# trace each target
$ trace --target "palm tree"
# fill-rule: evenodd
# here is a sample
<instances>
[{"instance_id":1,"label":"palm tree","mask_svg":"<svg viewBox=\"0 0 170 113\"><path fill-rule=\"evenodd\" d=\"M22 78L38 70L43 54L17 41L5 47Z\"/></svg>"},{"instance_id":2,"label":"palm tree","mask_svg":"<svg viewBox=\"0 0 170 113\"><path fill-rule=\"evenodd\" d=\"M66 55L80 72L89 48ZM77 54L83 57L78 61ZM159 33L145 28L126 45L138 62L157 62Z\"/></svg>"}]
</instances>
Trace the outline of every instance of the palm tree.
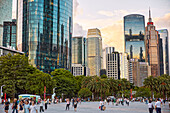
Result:
<instances>
[{"instance_id":1,"label":"palm tree","mask_svg":"<svg viewBox=\"0 0 170 113\"><path fill-rule=\"evenodd\" d=\"M152 76L150 76L144 80L144 86L150 88L151 92L151 98L153 98L153 92L155 88L156 83L156 79Z\"/></svg>"},{"instance_id":2,"label":"palm tree","mask_svg":"<svg viewBox=\"0 0 170 113\"><path fill-rule=\"evenodd\" d=\"M116 96L116 93L118 89L118 86L117 88L118 84L117 80L116 80L113 78L109 78L108 81L110 87L110 91L112 95Z\"/></svg>"}]
</instances>

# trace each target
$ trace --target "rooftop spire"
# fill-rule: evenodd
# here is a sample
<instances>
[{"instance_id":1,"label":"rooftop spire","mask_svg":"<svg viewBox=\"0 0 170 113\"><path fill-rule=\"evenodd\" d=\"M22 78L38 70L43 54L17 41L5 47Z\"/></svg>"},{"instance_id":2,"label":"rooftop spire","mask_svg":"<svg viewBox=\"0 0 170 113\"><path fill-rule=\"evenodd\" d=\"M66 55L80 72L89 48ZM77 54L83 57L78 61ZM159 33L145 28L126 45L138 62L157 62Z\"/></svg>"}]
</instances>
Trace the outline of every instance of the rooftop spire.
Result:
<instances>
[{"instance_id":1,"label":"rooftop spire","mask_svg":"<svg viewBox=\"0 0 170 113\"><path fill-rule=\"evenodd\" d=\"M149 22L152 22L151 14L150 7L149 8Z\"/></svg>"}]
</instances>

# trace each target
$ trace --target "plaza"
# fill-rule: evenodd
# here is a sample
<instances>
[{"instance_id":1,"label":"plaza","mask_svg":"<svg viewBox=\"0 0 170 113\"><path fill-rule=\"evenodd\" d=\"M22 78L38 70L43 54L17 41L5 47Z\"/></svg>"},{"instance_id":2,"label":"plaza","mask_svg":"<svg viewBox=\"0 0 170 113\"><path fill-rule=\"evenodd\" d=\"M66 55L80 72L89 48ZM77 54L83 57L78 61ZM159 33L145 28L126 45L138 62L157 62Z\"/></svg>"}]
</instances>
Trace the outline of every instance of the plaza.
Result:
<instances>
[{"instance_id":1,"label":"plaza","mask_svg":"<svg viewBox=\"0 0 170 113\"><path fill-rule=\"evenodd\" d=\"M120 105L118 106L112 105L110 102L110 105L106 105L106 110L104 111L100 111L99 108L99 102L83 102L80 104L78 104L78 107L77 112L80 113L97 113L101 112L108 113L148 113L148 108L147 104L138 102L132 102L131 101L130 106L124 105L125 106ZM66 103L62 103L58 104L54 104L48 105L48 109L44 112L47 113L75 113L75 111L73 109L72 105L70 105L70 109L69 111L65 111L65 109ZM162 106L162 113L170 113L170 110L168 104L167 102L165 106ZM0 104L0 113L4 113L3 108L2 104L1 106ZM13 112L12 111L11 108L12 104L11 103L9 113ZM38 113L39 113L39 107L37 104L38 109ZM156 113L155 109L154 112L155 113Z\"/></svg>"}]
</instances>

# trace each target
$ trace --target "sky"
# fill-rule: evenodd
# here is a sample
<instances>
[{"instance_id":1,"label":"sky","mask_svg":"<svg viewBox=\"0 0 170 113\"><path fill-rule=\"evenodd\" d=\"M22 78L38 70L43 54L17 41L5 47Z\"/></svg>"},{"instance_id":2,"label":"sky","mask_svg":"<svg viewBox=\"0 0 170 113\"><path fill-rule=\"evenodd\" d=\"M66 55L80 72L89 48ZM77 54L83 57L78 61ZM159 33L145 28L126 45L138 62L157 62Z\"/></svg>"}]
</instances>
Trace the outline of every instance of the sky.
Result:
<instances>
[{"instance_id":1,"label":"sky","mask_svg":"<svg viewBox=\"0 0 170 113\"><path fill-rule=\"evenodd\" d=\"M103 41L103 48L113 46L117 51L122 52L124 51L124 47L123 18L125 15L132 14L141 14L145 16L145 23L149 22L148 21L149 6L151 10L151 15L153 19L154 25L155 25L157 30L166 28L170 31L170 0L73 0L74 2L74 14L73 23L74 23L73 30L73 36L85 36L86 38L87 31L88 29L93 28L98 28L101 30Z\"/></svg>"}]
</instances>

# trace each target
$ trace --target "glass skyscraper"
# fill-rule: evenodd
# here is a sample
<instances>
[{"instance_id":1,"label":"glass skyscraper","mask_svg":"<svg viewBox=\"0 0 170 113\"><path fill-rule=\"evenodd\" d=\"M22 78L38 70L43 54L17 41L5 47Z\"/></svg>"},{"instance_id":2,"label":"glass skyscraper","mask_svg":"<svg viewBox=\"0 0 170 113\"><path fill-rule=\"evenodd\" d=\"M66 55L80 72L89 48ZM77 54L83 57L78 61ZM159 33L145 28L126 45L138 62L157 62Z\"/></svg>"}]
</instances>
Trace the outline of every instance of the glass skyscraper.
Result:
<instances>
[{"instance_id":1,"label":"glass skyscraper","mask_svg":"<svg viewBox=\"0 0 170 113\"><path fill-rule=\"evenodd\" d=\"M72 40L72 64L80 64L84 66L87 66L87 47L86 38L82 37L73 37Z\"/></svg>"},{"instance_id":2,"label":"glass skyscraper","mask_svg":"<svg viewBox=\"0 0 170 113\"><path fill-rule=\"evenodd\" d=\"M13 0L0 0L0 46L2 46L3 34L3 22L6 21L12 21L12 6Z\"/></svg>"},{"instance_id":3,"label":"glass skyscraper","mask_svg":"<svg viewBox=\"0 0 170 113\"><path fill-rule=\"evenodd\" d=\"M29 58L31 64L41 70L48 73L58 68L64 68L70 70L71 70L71 56L72 34L72 26L73 4L73 0L18 0L18 12L17 16L18 22L18 32L17 36L18 40L18 46L17 44L19 50L25 52L26 54Z\"/></svg>"},{"instance_id":4,"label":"glass skyscraper","mask_svg":"<svg viewBox=\"0 0 170 113\"><path fill-rule=\"evenodd\" d=\"M88 51L87 53L88 57L87 55L88 61L88 67L90 70L90 76L96 76L94 75L100 76L100 71L102 68L103 57L102 54L102 40L101 33L99 29L95 28L96 29L90 29L88 30L87 41L87 51Z\"/></svg>"},{"instance_id":5,"label":"glass skyscraper","mask_svg":"<svg viewBox=\"0 0 170 113\"><path fill-rule=\"evenodd\" d=\"M132 15L128 15L124 17L124 27L125 43L125 52L129 54L130 59L135 58L139 59L138 60L138 61L143 62L145 61L145 42L144 44L145 37L144 39L145 35L145 20L143 15L135 14L130 14Z\"/></svg>"},{"instance_id":6,"label":"glass skyscraper","mask_svg":"<svg viewBox=\"0 0 170 113\"><path fill-rule=\"evenodd\" d=\"M3 46L5 47L9 47L9 46L15 49L16 50L17 49L16 34L16 20L14 20L11 22L5 21L3 25Z\"/></svg>"},{"instance_id":7,"label":"glass skyscraper","mask_svg":"<svg viewBox=\"0 0 170 113\"><path fill-rule=\"evenodd\" d=\"M164 66L163 70L164 68L164 73L162 74L169 74L169 46L168 41L169 43L168 34L168 30L166 29L160 29L162 30L158 30L158 31L160 35L160 39L162 39L162 45L163 51L162 49L163 53L163 68Z\"/></svg>"}]
</instances>

